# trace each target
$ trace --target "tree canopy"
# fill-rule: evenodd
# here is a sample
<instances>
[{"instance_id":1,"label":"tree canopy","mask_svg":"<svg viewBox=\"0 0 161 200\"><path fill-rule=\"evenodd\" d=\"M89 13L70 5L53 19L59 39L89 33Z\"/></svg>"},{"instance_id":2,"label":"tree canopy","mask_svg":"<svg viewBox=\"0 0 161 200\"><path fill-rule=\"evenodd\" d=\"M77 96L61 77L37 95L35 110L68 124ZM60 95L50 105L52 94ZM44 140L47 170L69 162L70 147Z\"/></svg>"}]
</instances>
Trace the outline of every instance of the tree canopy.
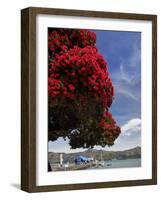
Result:
<instances>
[{"instance_id":1,"label":"tree canopy","mask_svg":"<svg viewBox=\"0 0 161 200\"><path fill-rule=\"evenodd\" d=\"M99 145L103 147L106 145L110 146L114 144L115 139L120 135L120 128L116 123L112 115L109 111L111 105L114 98L114 88L109 73L107 64L103 57L99 52L96 46L96 36L94 32L88 30L78 29L56 29L50 28L48 35L48 62L49 66L48 71L48 96L49 101L48 118L49 140L54 141L61 137L65 139L68 138L71 148L85 148L94 147L94 145Z\"/></svg>"}]
</instances>

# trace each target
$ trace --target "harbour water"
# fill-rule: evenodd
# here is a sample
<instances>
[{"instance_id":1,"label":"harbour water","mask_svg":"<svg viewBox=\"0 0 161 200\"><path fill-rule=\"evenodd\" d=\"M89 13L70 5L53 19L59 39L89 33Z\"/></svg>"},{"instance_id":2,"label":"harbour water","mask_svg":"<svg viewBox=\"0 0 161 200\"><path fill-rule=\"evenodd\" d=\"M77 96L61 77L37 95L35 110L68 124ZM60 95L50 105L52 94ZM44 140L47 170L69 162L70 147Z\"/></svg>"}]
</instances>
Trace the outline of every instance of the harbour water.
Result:
<instances>
[{"instance_id":1,"label":"harbour water","mask_svg":"<svg viewBox=\"0 0 161 200\"><path fill-rule=\"evenodd\" d=\"M103 169L114 168L122 168L137 167L141 167L141 158L138 158L134 159L129 159L119 160L115 160L105 161L103 166L100 166L99 169ZM97 169L99 168L92 167L89 169Z\"/></svg>"}]
</instances>

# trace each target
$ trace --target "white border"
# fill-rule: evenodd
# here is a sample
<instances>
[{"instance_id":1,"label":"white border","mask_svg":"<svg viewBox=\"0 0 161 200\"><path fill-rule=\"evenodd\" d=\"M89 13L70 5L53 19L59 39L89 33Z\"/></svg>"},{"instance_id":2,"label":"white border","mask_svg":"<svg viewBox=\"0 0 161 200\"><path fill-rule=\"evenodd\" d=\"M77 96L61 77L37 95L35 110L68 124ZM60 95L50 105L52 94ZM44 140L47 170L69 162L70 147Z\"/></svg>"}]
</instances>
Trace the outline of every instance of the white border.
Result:
<instances>
[{"instance_id":1,"label":"white border","mask_svg":"<svg viewBox=\"0 0 161 200\"><path fill-rule=\"evenodd\" d=\"M38 15L36 21L36 33L37 37L36 44L36 50L37 54L36 58L37 80L37 114L36 112L37 117L36 128L37 132L36 139L36 182L37 186L44 185L71 184L76 183L106 182L111 181L133 180L150 179L152 178L152 104L152 26L151 22L147 21L112 19L108 19L84 17L77 17L49 15ZM47 76L48 78L47 69L47 63L48 57L47 52L47 28L49 27L81 28L107 30L124 31L136 31L141 32L142 37L141 44L141 62L142 70L141 68L142 94L141 98L142 100L142 132L141 136L142 144L142 166L138 168L132 168L112 169L79 171L61 172L47 172L47 150L48 146L47 119Z\"/></svg>"}]
</instances>

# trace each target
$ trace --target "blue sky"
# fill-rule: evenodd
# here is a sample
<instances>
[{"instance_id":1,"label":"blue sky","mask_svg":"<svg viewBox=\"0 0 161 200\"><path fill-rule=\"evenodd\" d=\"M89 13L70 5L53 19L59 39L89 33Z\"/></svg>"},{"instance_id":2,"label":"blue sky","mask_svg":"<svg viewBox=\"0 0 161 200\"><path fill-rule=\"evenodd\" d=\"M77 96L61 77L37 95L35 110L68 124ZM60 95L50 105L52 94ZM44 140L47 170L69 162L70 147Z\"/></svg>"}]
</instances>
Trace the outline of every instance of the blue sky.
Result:
<instances>
[{"instance_id":1,"label":"blue sky","mask_svg":"<svg viewBox=\"0 0 161 200\"><path fill-rule=\"evenodd\" d=\"M119 125L120 125L122 133L116 141L114 145L109 149L114 150L121 150L135 147L141 145L141 33L137 32L111 31L93 30L96 34L96 45L99 51L104 57L108 64L108 69L114 86L115 92L115 97L112 105L110 111L113 115ZM49 150L54 151L70 151L70 148L66 140L66 143L61 139L59 139L55 142L49 142ZM106 151L110 148L105 147ZM97 147L95 148L99 149L102 147ZM82 150L81 148L77 151Z\"/></svg>"},{"instance_id":2,"label":"blue sky","mask_svg":"<svg viewBox=\"0 0 161 200\"><path fill-rule=\"evenodd\" d=\"M97 42L96 44L99 51L104 57L108 64L108 68L110 73L110 76L114 85L115 91L115 98L112 105L110 110L117 120L120 126L122 125L132 118L140 117L140 105L141 98L140 100L141 80L141 61L140 56L141 46L141 34L137 32L100 31L94 31L97 36Z\"/></svg>"}]
</instances>

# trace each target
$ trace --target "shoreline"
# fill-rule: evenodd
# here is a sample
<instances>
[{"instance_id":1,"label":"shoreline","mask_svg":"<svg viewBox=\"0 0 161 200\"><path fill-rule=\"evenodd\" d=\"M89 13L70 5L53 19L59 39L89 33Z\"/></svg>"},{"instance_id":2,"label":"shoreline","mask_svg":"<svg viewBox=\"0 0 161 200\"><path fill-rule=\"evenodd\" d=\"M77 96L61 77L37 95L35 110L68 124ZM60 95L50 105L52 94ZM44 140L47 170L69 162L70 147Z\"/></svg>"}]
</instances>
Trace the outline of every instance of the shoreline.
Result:
<instances>
[{"instance_id":1,"label":"shoreline","mask_svg":"<svg viewBox=\"0 0 161 200\"><path fill-rule=\"evenodd\" d=\"M68 166L64 164L61 168L59 163L51 163L52 172L55 171L71 171L82 170L104 169L121 168L128 168L137 167L141 167L141 157L139 158L134 158L124 159L120 159L106 160L103 161L103 166L101 163L102 161L98 161L98 164L94 163L95 162L88 163L84 163L77 165L74 163L69 163L69 165Z\"/></svg>"}]
</instances>

